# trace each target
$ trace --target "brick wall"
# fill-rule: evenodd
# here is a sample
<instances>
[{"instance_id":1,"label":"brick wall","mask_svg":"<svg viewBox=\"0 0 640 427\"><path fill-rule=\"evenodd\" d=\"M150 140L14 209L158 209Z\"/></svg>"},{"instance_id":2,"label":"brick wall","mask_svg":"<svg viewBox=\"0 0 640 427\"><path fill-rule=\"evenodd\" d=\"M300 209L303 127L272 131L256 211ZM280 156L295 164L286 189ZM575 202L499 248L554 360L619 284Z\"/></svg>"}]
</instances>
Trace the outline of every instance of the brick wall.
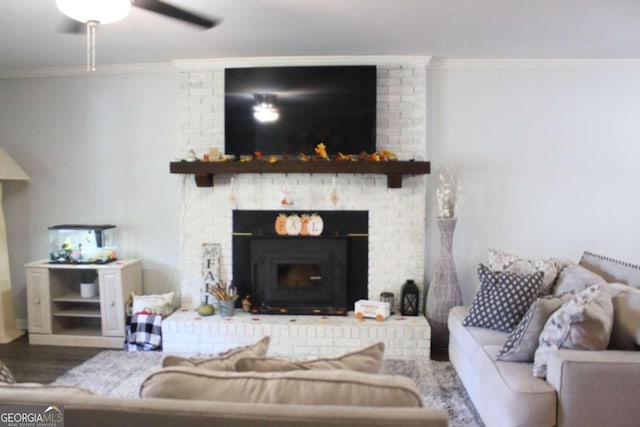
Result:
<instances>
[{"instance_id":1,"label":"brick wall","mask_svg":"<svg viewBox=\"0 0 640 427\"><path fill-rule=\"evenodd\" d=\"M202 286L201 268L202 243L218 243L222 245L221 278L231 280L231 238L233 209L279 209L284 186L292 191L296 210L369 210L369 267L367 272L370 298L377 299L381 291L393 291L398 302L401 286L407 278L415 279L422 292L424 272L425 242L426 176L404 177L402 189L387 189L385 175L329 175L291 174L287 176L275 174L245 174L233 176L215 176L213 188L197 188L191 175L184 175L180 194L181 288L182 307L190 309L199 303ZM426 60L417 63L413 61L399 64L366 62L378 66L377 125L377 148L394 150L401 159L426 160ZM224 148L224 61L176 63L180 71L180 156L192 149L200 156L212 147ZM335 184L340 201L335 206L329 197ZM255 60L254 66L275 65ZM231 192L236 196L232 203Z\"/></svg>"}]
</instances>

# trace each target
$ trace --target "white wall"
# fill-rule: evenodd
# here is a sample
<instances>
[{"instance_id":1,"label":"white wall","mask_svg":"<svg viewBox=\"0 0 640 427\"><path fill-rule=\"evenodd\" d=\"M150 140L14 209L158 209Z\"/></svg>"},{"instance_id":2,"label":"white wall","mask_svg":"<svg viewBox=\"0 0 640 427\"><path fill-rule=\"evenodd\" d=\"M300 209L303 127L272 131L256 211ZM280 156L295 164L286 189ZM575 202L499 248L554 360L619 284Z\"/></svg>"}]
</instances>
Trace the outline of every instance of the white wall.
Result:
<instances>
[{"instance_id":1,"label":"white wall","mask_svg":"<svg viewBox=\"0 0 640 427\"><path fill-rule=\"evenodd\" d=\"M444 61L432 63L427 73L427 157L435 169L445 161L459 162L462 166L463 194L454 242L454 253L465 300L469 303L477 286L475 271L489 247L501 248L528 257L570 257L576 261L585 248L639 264L637 241L640 234L640 205L636 189L640 176L640 128L637 124L637 113L640 109L640 66L637 61L576 62L506 61ZM0 80L0 145L32 176L32 182L4 182L3 189L17 318L26 319L23 263L47 256L47 226L64 222L112 222L118 225L120 254L144 260L144 282L146 291L179 290L179 199L183 178L168 174L168 161L182 150L185 129L180 129L178 72L167 72ZM428 176L427 227L427 278L432 273L439 246L434 221L436 215L434 190L437 174Z\"/></svg>"},{"instance_id":2,"label":"white wall","mask_svg":"<svg viewBox=\"0 0 640 427\"><path fill-rule=\"evenodd\" d=\"M529 258L568 257L576 261L585 249L639 264L640 210L638 187L640 180L640 127L638 119L640 110L640 61L463 61L445 60L433 63L428 75L429 158L435 167L444 162L460 163L463 191L454 243L454 254L465 301L469 303L477 287L476 272L477 264L486 259L486 248L502 249ZM431 260L436 260L439 242L431 235ZM435 188L437 175L430 175L430 187ZM437 229L432 220L426 234ZM437 216L432 202L430 219Z\"/></svg>"},{"instance_id":3,"label":"white wall","mask_svg":"<svg viewBox=\"0 0 640 427\"><path fill-rule=\"evenodd\" d=\"M117 224L118 257L139 257L143 262L143 282L145 291L152 292L178 288L178 178L169 174L169 162L177 153L178 129L178 73L168 65L164 71L129 74L88 74L71 77L55 77L0 80L0 144L23 168L31 177L31 182L5 182L4 202L17 319L26 319L25 262L48 258L47 226L64 223Z\"/></svg>"}]
</instances>

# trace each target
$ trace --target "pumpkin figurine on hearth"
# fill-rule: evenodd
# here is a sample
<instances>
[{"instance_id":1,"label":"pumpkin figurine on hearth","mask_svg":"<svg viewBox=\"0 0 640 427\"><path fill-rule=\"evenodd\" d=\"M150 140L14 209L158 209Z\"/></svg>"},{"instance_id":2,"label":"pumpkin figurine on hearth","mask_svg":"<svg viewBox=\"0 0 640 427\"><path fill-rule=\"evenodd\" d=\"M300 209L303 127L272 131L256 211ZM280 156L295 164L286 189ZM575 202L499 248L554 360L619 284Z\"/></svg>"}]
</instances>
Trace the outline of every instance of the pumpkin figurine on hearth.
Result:
<instances>
[{"instance_id":1,"label":"pumpkin figurine on hearth","mask_svg":"<svg viewBox=\"0 0 640 427\"><path fill-rule=\"evenodd\" d=\"M251 308L250 295L246 295L244 299L242 301L242 308L244 312L250 312Z\"/></svg>"}]
</instances>

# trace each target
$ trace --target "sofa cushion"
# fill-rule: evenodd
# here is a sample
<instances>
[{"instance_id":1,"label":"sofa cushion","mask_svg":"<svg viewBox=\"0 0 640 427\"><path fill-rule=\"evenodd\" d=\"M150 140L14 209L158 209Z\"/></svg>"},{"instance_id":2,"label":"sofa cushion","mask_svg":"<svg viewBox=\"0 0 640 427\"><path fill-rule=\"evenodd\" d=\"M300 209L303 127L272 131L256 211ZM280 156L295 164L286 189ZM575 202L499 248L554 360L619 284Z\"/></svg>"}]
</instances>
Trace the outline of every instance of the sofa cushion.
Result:
<instances>
[{"instance_id":1,"label":"sofa cushion","mask_svg":"<svg viewBox=\"0 0 640 427\"><path fill-rule=\"evenodd\" d=\"M291 404L404 407L419 407L423 405L420 393L413 381L407 377L364 373L348 370L311 370L276 372L241 372L215 371L195 368L169 367L151 374L143 383L140 390L141 397L166 398L254 403L272 403Z\"/></svg>"},{"instance_id":2,"label":"sofa cushion","mask_svg":"<svg viewBox=\"0 0 640 427\"><path fill-rule=\"evenodd\" d=\"M572 264L563 268L559 273L553 288L553 294L562 294L566 292L579 292L591 286L606 282L602 277L580 265L576 264Z\"/></svg>"},{"instance_id":3,"label":"sofa cushion","mask_svg":"<svg viewBox=\"0 0 640 427\"><path fill-rule=\"evenodd\" d=\"M462 327L462 318L467 310L463 307L454 307L449 314L450 342L449 355L459 377L487 426L543 425L550 426L555 424L556 404L556 392L547 381L531 376L531 364L495 361L495 358L508 334L475 327Z\"/></svg>"},{"instance_id":4,"label":"sofa cushion","mask_svg":"<svg viewBox=\"0 0 640 427\"><path fill-rule=\"evenodd\" d=\"M538 272L531 274L521 274L510 272L495 272L480 263L478 270L480 288L474 298L468 315L465 319L463 325L483 327L504 332L511 332L521 319L536 297L543 278L543 272Z\"/></svg>"},{"instance_id":5,"label":"sofa cushion","mask_svg":"<svg viewBox=\"0 0 640 427\"><path fill-rule=\"evenodd\" d=\"M361 372L376 373L380 373L382 369L382 363L385 347L383 342L379 342L363 349L351 352L335 358L327 358L299 361L281 358L253 357L247 357L238 359L235 365L235 370L239 372L252 371L257 371L264 372L319 369L347 369Z\"/></svg>"},{"instance_id":6,"label":"sofa cushion","mask_svg":"<svg viewBox=\"0 0 640 427\"><path fill-rule=\"evenodd\" d=\"M487 266L493 271L510 271L522 274L531 274L537 271L541 271L544 275L541 286L539 290L539 295L541 296L549 294L560 269L561 262L555 259L535 260L528 260L521 257L497 250L492 249L488 249L487 258Z\"/></svg>"},{"instance_id":7,"label":"sofa cushion","mask_svg":"<svg viewBox=\"0 0 640 427\"><path fill-rule=\"evenodd\" d=\"M536 299L522 319L518 326L510 334L501 350L497 355L497 359L501 361L520 362L533 362L535 352L538 346L539 337L549 317L563 304L572 297L573 293L567 293L557 296L547 296Z\"/></svg>"},{"instance_id":8,"label":"sofa cushion","mask_svg":"<svg viewBox=\"0 0 640 427\"><path fill-rule=\"evenodd\" d=\"M15 384L16 382L14 377L9 368L1 361L0 362L0 384Z\"/></svg>"},{"instance_id":9,"label":"sofa cushion","mask_svg":"<svg viewBox=\"0 0 640 427\"><path fill-rule=\"evenodd\" d=\"M208 358L187 358L170 355L163 358L162 363L162 367L176 366L193 367L215 370L224 370L231 371L235 370L235 364L239 359L247 357L258 357L265 356L268 350L270 339L267 335L254 344L229 350L214 357Z\"/></svg>"},{"instance_id":10,"label":"sofa cushion","mask_svg":"<svg viewBox=\"0 0 640 427\"><path fill-rule=\"evenodd\" d=\"M640 290L620 283L608 283L606 286L612 298L613 308L613 323L610 342L608 348L614 350L640 350Z\"/></svg>"},{"instance_id":11,"label":"sofa cushion","mask_svg":"<svg viewBox=\"0 0 640 427\"><path fill-rule=\"evenodd\" d=\"M535 352L533 370L533 375L542 378L546 377L547 364L550 353L561 348L581 350L601 350L606 349L610 339L613 321L613 306L611 298L605 284L592 286L575 295L552 314L540 334L539 345Z\"/></svg>"}]
</instances>

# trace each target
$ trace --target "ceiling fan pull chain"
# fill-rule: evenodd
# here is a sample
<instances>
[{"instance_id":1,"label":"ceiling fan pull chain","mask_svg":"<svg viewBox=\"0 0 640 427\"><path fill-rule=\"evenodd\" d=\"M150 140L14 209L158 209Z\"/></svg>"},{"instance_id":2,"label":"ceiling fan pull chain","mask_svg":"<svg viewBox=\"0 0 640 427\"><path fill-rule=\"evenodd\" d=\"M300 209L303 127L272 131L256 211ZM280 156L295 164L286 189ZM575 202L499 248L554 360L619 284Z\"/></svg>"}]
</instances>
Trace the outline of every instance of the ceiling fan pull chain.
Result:
<instances>
[{"instance_id":1,"label":"ceiling fan pull chain","mask_svg":"<svg viewBox=\"0 0 640 427\"><path fill-rule=\"evenodd\" d=\"M95 50L96 31L99 23L97 21L91 20L86 23L87 33L87 71L96 71Z\"/></svg>"}]
</instances>

